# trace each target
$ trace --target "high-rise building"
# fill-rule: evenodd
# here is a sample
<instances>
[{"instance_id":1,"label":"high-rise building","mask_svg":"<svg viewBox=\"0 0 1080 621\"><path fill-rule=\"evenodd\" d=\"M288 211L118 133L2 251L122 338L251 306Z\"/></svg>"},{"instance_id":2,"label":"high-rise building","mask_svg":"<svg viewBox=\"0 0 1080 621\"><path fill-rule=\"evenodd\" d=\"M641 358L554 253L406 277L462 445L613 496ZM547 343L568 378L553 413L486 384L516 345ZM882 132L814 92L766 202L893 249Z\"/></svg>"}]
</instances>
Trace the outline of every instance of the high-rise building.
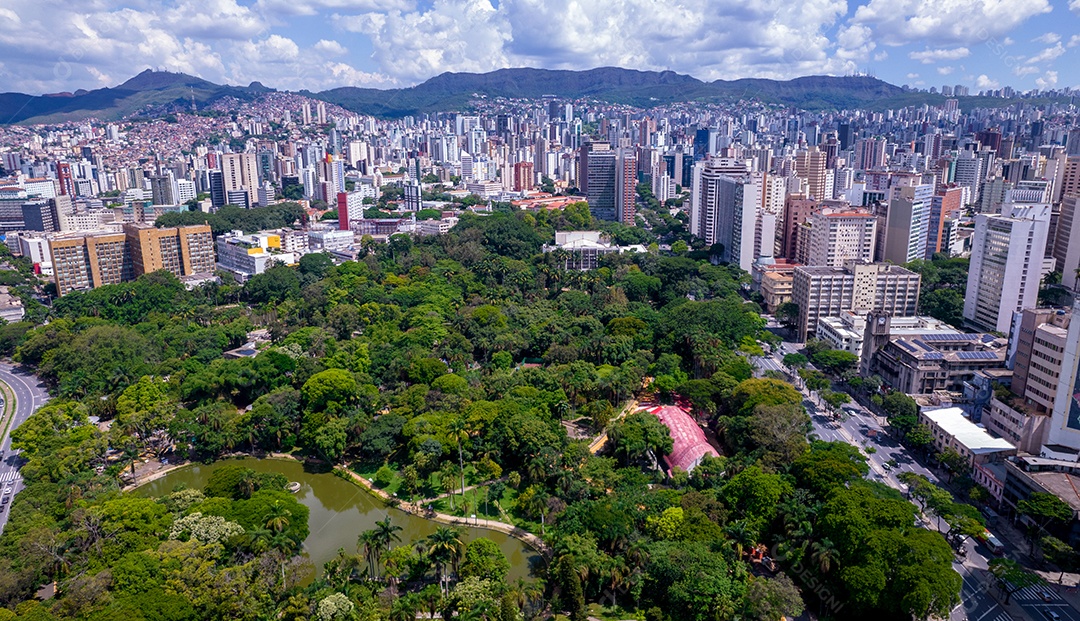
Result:
<instances>
[{"instance_id":1,"label":"high-rise building","mask_svg":"<svg viewBox=\"0 0 1080 621\"><path fill-rule=\"evenodd\" d=\"M806 264L812 266L822 266L841 267L850 261L873 262L877 227L877 218L867 210L826 208L810 216L809 246Z\"/></svg>"},{"instance_id":2,"label":"high-rise building","mask_svg":"<svg viewBox=\"0 0 1080 621\"><path fill-rule=\"evenodd\" d=\"M1055 237L1052 255L1056 263L1056 269L1062 273L1062 285L1076 291L1080 286L1080 225L1080 195L1073 194L1063 197L1055 231Z\"/></svg>"},{"instance_id":3,"label":"high-rise building","mask_svg":"<svg viewBox=\"0 0 1080 621\"><path fill-rule=\"evenodd\" d=\"M1051 214L1050 204L1022 204L1006 203L1001 214L977 214L976 219L963 315L966 322L980 329L1009 333L1014 313L1036 306L1040 282L1049 265L1044 259Z\"/></svg>"},{"instance_id":4,"label":"high-rise building","mask_svg":"<svg viewBox=\"0 0 1080 621\"><path fill-rule=\"evenodd\" d=\"M902 265L925 257L933 198L933 184L918 184L914 185L893 187L884 224L882 250L880 260Z\"/></svg>"},{"instance_id":5,"label":"high-rise building","mask_svg":"<svg viewBox=\"0 0 1080 621\"><path fill-rule=\"evenodd\" d=\"M59 195L76 196L71 167L68 162L60 162L56 164L57 172L57 178L59 186Z\"/></svg>"},{"instance_id":6,"label":"high-rise building","mask_svg":"<svg viewBox=\"0 0 1080 621\"><path fill-rule=\"evenodd\" d=\"M148 225L126 224L123 232L95 235L81 235L55 238L50 241L50 250L58 296L72 291L87 289L131 280L143 274L164 269L179 277L214 272L213 242L210 227L205 225L158 229Z\"/></svg>"},{"instance_id":7,"label":"high-rise building","mask_svg":"<svg viewBox=\"0 0 1080 621\"><path fill-rule=\"evenodd\" d=\"M1035 309L1024 309L1014 324L1011 339L1015 352L1012 366L1014 371L1011 387L1012 392L1022 398L1026 405L1034 407L1040 412L1053 411L1071 314L1059 309L1039 308Z\"/></svg>"},{"instance_id":8,"label":"high-rise building","mask_svg":"<svg viewBox=\"0 0 1080 621\"><path fill-rule=\"evenodd\" d=\"M636 208L637 160L636 156L630 148L619 149L616 167L616 196L617 220L628 226L634 226L636 222Z\"/></svg>"},{"instance_id":9,"label":"high-rise building","mask_svg":"<svg viewBox=\"0 0 1080 621\"><path fill-rule=\"evenodd\" d=\"M237 154L226 154L222 156L222 173L224 185L224 191L227 197L230 192L245 191L248 195L247 206L258 204L258 165L256 153L239 153Z\"/></svg>"},{"instance_id":10,"label":"high-rise building","mask_svg":"<svg viewBox=\"0 0 1080 621\"><path fill-rule=\"evenodd\" d=\"M513 190L519 192L532 190L534 186L534 180L533 163L524 161L514 164L514 171Z\"/></svg>"},{"instance_id":11,"label":"high-rise building","mask_svg":"<svg viewBox=\"0 0 1080 621\"><path fill-rule=\"evenodd\" d=\"M1062 359L1061 371L1056 391L1048 438L1041 451L1043 457L1062 459L1076 462L1080 457L1080 305L1075 305L1072 310L1072 316L1066 337Z\"/></svg>"},{"instance_id":12,"label":"high-rise building","mask_svg":"<svg viewBox=\"0 0 1080 621\"><path fill-rule=\"evenodd\" d=\"M810 266L795 267L792 290L792 302L798 306L799 312L797 327L799 340L804 341L816 331L818 320L827 317L839 317L844 311L852 311L858 314L865 314L872 311L886 312L893 316L915 316L921 281L920 275L896 265L880 263L862 263L850 262L844 267Z\"/></svg>"},{"instance_id":13,"label":"high-rise building","mask_svg":"<svg viewBox=\"0 0 1080 621\"><path fill-rule=\"evenodd\" d=\"M827 156L825 152L820 150L815 145L810 148L798 151L796 155L795 166L796 175L805 181L808 197L819 200L831 199L831 188L826 188L826 168Z\"/></svg>"},{"instance_id":14,"label":"high-rise building","mask_svg":"<svg viewBox=\"0 0 1080 621\"><path fill-rule=\"evenodd\" d=\"M954 219L959 215L963 205L963 188L958 187L940 188L932 198L928 229L925 259L930 260L937 252L948 251L948 246L942 243L945 237L945 225L947 221Z\"/></svg>"},{"instance_id":15,"label":"high-rise building","mask_svg":"<svg viewBox=\"0 0 1080 621\"><path fill-rule=\"evenodd\" d=\"M871 137L858 140L855 144L855 153L854 168L861 170L868 170L885 165L885 152L886 142L884 138L878 137Z\"/></svg>"},{"instance_id":16,"label":"high-rise building","mask_svg":"<svg viewBox=\"0 0 1080 621\"><path fill-rule=\"evenodd\" d=\"M585 195L593 216L600 220L609 221L618 221L617 179L618 157L615 151L606 148L606 143L593 143L593 150L583 154L586 164L584 179L587 189ZM599 144L603 144L605 148L598 148Z\"/></svg>"},{"instance_id":17,"label":"high-rise building","mask_svg":"<svg viewBox=\"0 0 1080 621\"><path fill-rule=\"evenodd\" d=\"M150 177L152 200L154 205L174 205L178 203L173 191L173 179L171 175L154 176Z\"/></svg>"}]
</instances>

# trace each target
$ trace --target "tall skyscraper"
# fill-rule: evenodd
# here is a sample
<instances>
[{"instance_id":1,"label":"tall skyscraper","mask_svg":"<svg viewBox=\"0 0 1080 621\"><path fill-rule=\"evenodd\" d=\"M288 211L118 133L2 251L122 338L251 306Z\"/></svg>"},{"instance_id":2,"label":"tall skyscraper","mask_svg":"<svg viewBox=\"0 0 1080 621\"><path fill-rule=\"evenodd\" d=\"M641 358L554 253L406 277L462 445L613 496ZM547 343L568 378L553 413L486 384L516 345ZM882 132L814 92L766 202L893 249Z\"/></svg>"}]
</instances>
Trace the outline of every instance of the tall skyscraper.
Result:
<instances>
[{"instance_id":1,"label":"tall skyscraper","mask_svg":"<svg viewBox=\"0 0 1080 621\"><path fill-rule=\"evenodd\" d=\"M251 153L235 153L222 155L222 173L226 198L230 192L245 191L248 195L248 206L256 205L258 201L258 166L256 154Z\"/></svg>"},{"instance_id":2,"label":"tall skyscraper","mask_svg":"<svg viewBox=\"0 0 1080 621\"><path fill-rule=\"evenodd\" d=\"M873 262L878 218L868 211L859 209L843 209L827 208L810 216L809 247L807 265L839 267L850 261Z\"/></svg>"},{"instance_id":3,"label":"tall skyscraper","mask_svg":"<svg viewBox=\"0 0 1080 621\"><path fill-rule=\"evenodd\" d=\"M632 149L627 148L619 150L616 168L616 184L617 220L629 226L634 226L636 221L637 158Z\"/></svg>"},{"instance_id":4,"label":"tall skyscraper","mask_svg":"<svg viewBox=\"0 0 1080 621\"><path fill-rule=\"evenodd\" d=\"M939 189L932 198L925 257L929 261L935 253L949 250L945 239L946 223L958 217L963 206L963 195L964 189L959 187Z\"/></svg>"},{"instance_id":5,"label":"tall skyscraper","mask_svg":"<svg viewBox=\"0 0 1080 621\"><path fill-rule=\"evenodd\" d=\"M1003 206L1003 214L977 214L976 219L963 315L966 322L979 329L1009 333L1014 313L1036 306L1039 286L1046 266L1044 256L1051 216L1051 207L1047 204L1017 204L1009 203Z\"/></svg>"},{"instance_id":6,"label":"tall skyscraper","mask_svg":"<svg viewBox=\"0 0 1080 621\"><path fill-rule=\"evenodd\" d=\"M584 179L587 187L586 196L592 215L599 220L610 221L618 221L618 160L616 152L606 148L597 150L595 142L592 151L585 154L586 168Z\"/></svg>"},{"instance_id":7,"label":"tall skyscraper","mask_svg":"<svg viewBox=\"0 0 1080 621\"><path fill-rule=\"evenodd\" d=\"M826 166L827 158L826 153L814 146L797 152L795 165L796 175L805 181L809 197L820 200L831 199L831 190L827 192L826 181Z\"/></svg>"},{"instance_id":8,"label":"tall skyscraper","mask_svg":"<svg viewBox=\"0 0 1080 621\"><path fill-rule=\"evenodd\" d=\"M933 184L928 184L892 187L892 197L888 204L888 211L885 219L884 238L880 260L902 265L925 257L933 197Z\"/></svg>"},{"instance_id":9,"label":"tall skyscraper","mask_svg":"<svg viewBox=\"0 0 1080 621\"><path fill-rule=\"evenodd\" d=\"M58 162L56 166L57 168L57 178L59 186L59 195L76 196L72 173L71 166L68 162Z\"/></svg>"}]
</instances>

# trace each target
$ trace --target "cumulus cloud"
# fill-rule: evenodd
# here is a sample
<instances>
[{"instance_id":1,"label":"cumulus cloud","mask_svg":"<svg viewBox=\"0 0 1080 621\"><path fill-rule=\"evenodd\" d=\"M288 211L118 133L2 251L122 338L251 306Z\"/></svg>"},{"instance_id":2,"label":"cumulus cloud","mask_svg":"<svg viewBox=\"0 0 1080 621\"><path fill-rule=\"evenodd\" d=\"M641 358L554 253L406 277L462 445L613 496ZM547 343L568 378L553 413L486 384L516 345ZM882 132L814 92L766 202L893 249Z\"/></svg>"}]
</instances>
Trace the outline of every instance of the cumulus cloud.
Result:
<instances>
[{"instance_id":1,"label":"cumulus cloud","mask_svg":"<svg viewBox=\"0 0 1080 621\"><path fill-rule=\"evenodd\" d=\"M1051 62L1065 53L1065 48L1059 41L1054 46L1046 48L1026 61L1029 64L1035 64L1043 62Z\"/></svg>"},{"instance_id":2,"label":"cumulus cloud","mask_svg":"<svg viewBox=\"0 0 1080 621\"><path fill-rule=\"evenodd\" d=\"M854 23L869 25L886 45L901 45L916 41L930 40L947 44L968 44L1003 35L1033 16L1049 12L1053 9L1048 0L956 0L949 2L940 2L933 0L871 0L866 4L857 8L852 19Z\"/></svg>"},{"instance_id":3,"label":"cumulus cloud","mask_svg":"<svg viewBox=\"0 0 1080 621\"><path fill-rule=\"evenodd\" d=\"M347 49L337 41L322 39L316 43L312 48L316 50L332 56L340 56L347 53Z\"/></svg>"},{"instance_id":4,"label":"cumulus cloud","mask_svg":"<svg viewBox=\"0 0 1080 621\"><path fill-rule=\"evenodd\" d=\"M416 3L412 0L258 0L255 6L261 13L269 15L308 16L317 15L324 11L338 11L355 13L373 11L403 11L412 10Z\"/></svg>"},{"instance_id":5,"label":"cumulus cloud","mask_svg":"<svg viewBox=\"0 0 1080 621\"><path fill-rule=\"evenodd\" d=\"M1040 88L1049 88L1055 86L1058 80L1058 73L1055 71L1047 71L1043 76L1035 80L1036 85Z\"/></svg>"},{"instance_id":6,"label":"cumulus cloud","mask_svg":"<svg viewBox=\"0 0 1080 621\"><path fill-rule=\"evenodd\" d=\"M1000 87L999 82L990 78L985 74L980 74L975 81L976 87L982 89L995 89Z\"/></svg>"},{"instance_id":7,"label":"cumulus cloud","mask_svg":"<svg viewBox=\"0 0 1080 621\"><path fill-rule=\"evenodd\" d=\"M1061 40L1061 36L1057 33L1052 32L1048 32L1035 38L1031 41L1048 45L1053 44Z\"/></svg>"},{"instance_id":8,"label":"cumulus cloud","mask_svg":"<svg viewBox=\"0 0 1080 621\"><path fill-rule=\"evenodd\" d=\"M1080 35L1072 35L1067 43L1066 47L1071 48L1076 47L1074 46L1080 45Z\"/></svg>"},{"instance_id":9,"label":"cumulus cloud","mask_svg":"<svg viewBox=\"0 0 1080 621\"><path fill-rule=\"evenodd\" d=\"M1022 65L1014 68L1013 72L1015 76L1021 77L1025 77L1025 76L1039 73L1040 71L1037 67Z\"/></svg>"},{"instance_id":10,"label":"cumulus cloud","mask_svg":"<svg viewBox=\"0 0 1080 621\"><path fill-rule=\"evenodd\" d=\"M953 73L955 69L951 66L937 67L937 73L940 75L949 75Z\"/></svg>"},{"instance_id":11,"label":"cumulus cloud","mask_svg":"<svg viewBox=\"0 0 1080 621\"><path fill-rule=\"evenodd\" d=\"M842 73L855 70L857 60L863 60L874 46L862 28L842 29L837 53L830 55L834 44L823 32L846 12L845 0L811 0L794 4L785 0L735 0L723 3L693 0L673 5L663 0L620 0L617 6L580 0L502 0L497 7L487 0L435 0L429 8L407 12L371 13L339 21L344 28L370 36L377 66L409 80L420 80L443 71L483 71L510 66L536 66L577 69L611 65L654 70L671 69L709 79L755 76L784 78L811 73Z\"/></svg>"},{"instance_id":12,"label":"cumulus cloud","mask_svg":"<svg viewBox=\"0 0 1080 621\"><path fill-rule=\"evenodd\" d=\"M928 49L909 53L909 57L914 60L920 61L924 64L930 64L945 60L950 61L965 58L970 55L970 50L965 47L960 47L949 49Z\"/></svg>"}]
</instances>

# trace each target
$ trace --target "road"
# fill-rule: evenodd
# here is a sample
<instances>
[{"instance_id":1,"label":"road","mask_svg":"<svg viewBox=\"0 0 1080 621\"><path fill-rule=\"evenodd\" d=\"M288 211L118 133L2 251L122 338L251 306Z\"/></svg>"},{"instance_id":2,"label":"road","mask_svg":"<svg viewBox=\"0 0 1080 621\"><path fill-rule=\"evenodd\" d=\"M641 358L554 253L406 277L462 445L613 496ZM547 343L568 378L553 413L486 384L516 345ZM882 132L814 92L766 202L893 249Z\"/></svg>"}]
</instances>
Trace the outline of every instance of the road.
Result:
<instances>
[{"instance_id":1,"label":"road","mask_svg":"<svg viewBox=\"0 0 1080 621\"><path fill-rule=\"evenodd\" d=\"M939 483L937 476L918 462L902 445L886 434L877 418L860 404L853 402L843 406L845 416L838 418L829 414L815 395L809 394L799 376L791 380L804 396L803 404L811 418L813 435L824 441L838 441L862 447L867 455L870 472L869 477L907 494L907 486L896 478L903 472L912 472L923 475L932 482ZM993 587L988 571L988 559L994 557L991 551L975 540L968 540L964 545L966 555L952 565L962 578L961 603L953 610L949 621L1022 621L1022 617L1010 615L987 590ZM1014 595L1015 600L1031 618L1049 621L1080 621L1080 614L1061 598L1052 587L1046 588L1053 596L1050 602L1044 602L1034 587ZM788 373L782 362L784 355L798 352L804 344L783 342L772 353L751 360L760 372L772 370ZM923 519L923 526L932 530L940 530L935 520ZM1045 610L1053 610L1060 616L1059 620L1046 615Z\"/></svg>"},{"instance_id":2,"label":"road","mask_svg":"<svg viewBox=\"0 0 1080 621\"><path fill-rule=\"evenodd\" d=\"M6 495L15 496L22 488L22 481L18 471L22 461L17 453L11 450L10 431L17 427L50 398L45 388L35 376L6 363L0 363L0 381L8 385L15 394L16 406L11 423L0 441L0 483ZM0 505L0 534L7 524L9 503ZM5 492L10 489L10 493Z\"/></svg>"}]
</instances>

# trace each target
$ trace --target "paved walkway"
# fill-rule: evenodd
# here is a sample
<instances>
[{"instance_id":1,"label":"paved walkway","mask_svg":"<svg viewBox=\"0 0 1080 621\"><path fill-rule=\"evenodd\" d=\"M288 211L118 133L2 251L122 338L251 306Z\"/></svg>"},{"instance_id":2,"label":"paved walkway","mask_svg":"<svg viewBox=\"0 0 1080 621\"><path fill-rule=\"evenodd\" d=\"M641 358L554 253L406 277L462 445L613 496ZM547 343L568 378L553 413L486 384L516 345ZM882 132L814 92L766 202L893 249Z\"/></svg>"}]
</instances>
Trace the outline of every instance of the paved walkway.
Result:
<instances>
[{"instance_id":1,"label":"paved walkway","mask_svg":"<svg viewBox=\"0 0 1080 621\"><path fill-rule=\"evenodd\" d=\"M529 545L550 561L553 553L550 547L539 537L516 526L499 521L483 519L454 516L433 511L425 508L420 504L402 501L373 486L370 482L351 470L346 463L342 468L353 480L377 496L401 510L414 515L440 523L478 527L505 533Z\"/></svg>"}]
</instances>

